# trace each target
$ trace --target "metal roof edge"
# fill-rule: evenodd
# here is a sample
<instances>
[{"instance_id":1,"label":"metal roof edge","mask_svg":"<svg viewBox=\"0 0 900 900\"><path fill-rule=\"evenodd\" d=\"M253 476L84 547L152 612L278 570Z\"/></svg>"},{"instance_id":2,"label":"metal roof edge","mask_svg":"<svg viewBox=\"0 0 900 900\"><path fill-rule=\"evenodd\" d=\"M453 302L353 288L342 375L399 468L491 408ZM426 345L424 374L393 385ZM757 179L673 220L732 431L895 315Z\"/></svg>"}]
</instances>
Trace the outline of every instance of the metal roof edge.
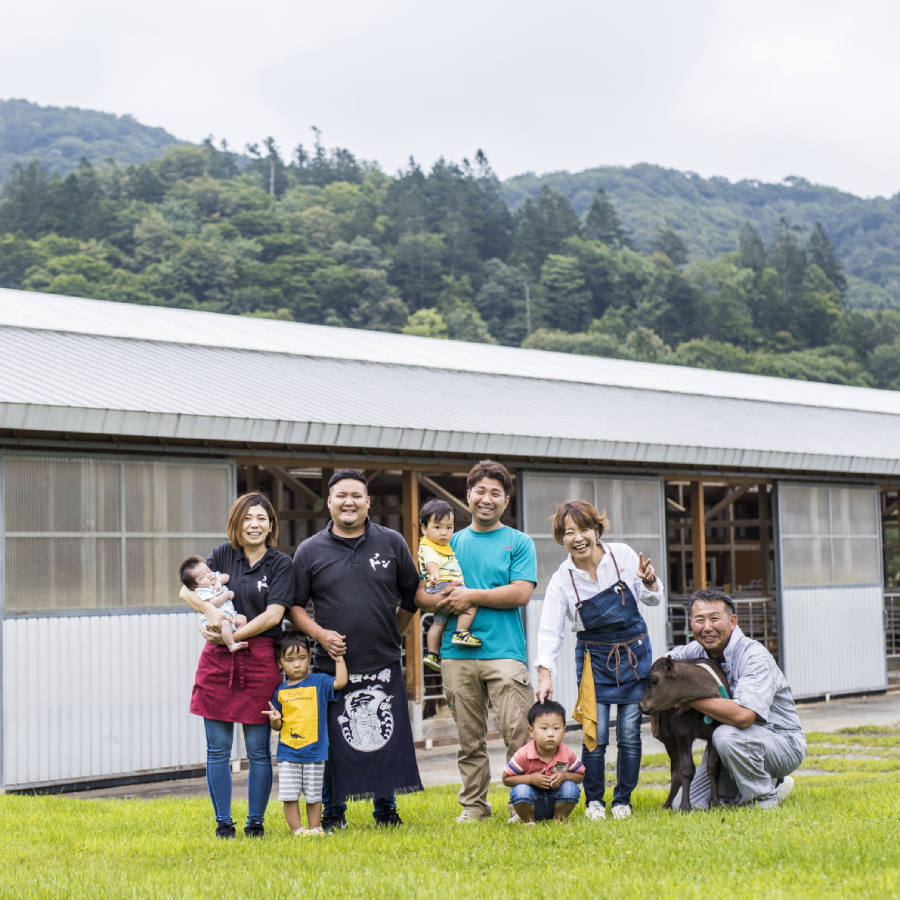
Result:
<instances>
[{"instance_id":1,"label":"metal roof edge","mask_svg":"<svg viewBox=\"0 0 900 900\"><path fill-rule=\"evenodd\" d=\"M0 426L14 431L76 433L181 440L291 446L324 446L333 450L342 447L442 453L485 454L531 458L554 460L563 458L638 463L645 465L744 468L790 473L814 471L879 477L900 475L900 459L847 456L686 445L593 440L362 425L274 420L236 419L218 416L103 409L86 409L0 402Z\"/></svg>"}]
</instances>

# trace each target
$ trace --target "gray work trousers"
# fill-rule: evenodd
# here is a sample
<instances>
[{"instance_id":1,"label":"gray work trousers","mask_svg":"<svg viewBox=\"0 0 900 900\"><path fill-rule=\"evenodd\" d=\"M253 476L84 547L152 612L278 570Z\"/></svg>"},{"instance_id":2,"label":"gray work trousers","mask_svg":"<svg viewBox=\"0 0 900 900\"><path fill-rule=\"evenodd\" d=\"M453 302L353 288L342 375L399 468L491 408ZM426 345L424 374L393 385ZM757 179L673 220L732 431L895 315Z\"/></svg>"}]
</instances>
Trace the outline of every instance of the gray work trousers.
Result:
<instances>
[{"instance_id":1,"label":"gray work trousers","mask_svg":"<svg viewBox=\"0 0 900 900\"><path fill-rule=\"evenodd\" d=\"M776 782L797 769L806 756L806 741L802 732L777 732L760 725L752 725L744 729L722 724L713 732L713 744L721 758L722 768L719 780L719 797L724 804L744 804L757 803L760 807L777 806ZM710 787L706 766L706 751L691 785L690 798L693 808L708 808Z\"/></svg>"}]
</instances>

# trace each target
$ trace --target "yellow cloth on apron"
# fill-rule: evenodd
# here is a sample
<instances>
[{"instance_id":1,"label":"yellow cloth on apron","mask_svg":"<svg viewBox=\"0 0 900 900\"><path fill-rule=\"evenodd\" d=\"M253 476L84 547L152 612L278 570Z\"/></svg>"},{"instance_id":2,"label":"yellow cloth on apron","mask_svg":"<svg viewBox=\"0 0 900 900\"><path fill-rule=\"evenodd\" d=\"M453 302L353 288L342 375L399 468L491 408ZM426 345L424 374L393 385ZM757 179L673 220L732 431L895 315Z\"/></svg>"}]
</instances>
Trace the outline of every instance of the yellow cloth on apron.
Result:
<instances>
[{"instance_id":1,"label":"yellow cloth on apron","mask_svg":"<svg viewBox=\"0 0 900 900\"><path fill-rule=\"evenodd\" d=\"M597 705L594 679L589 650L585 650L582 675L574 711L572 717L583 726L584 744L589 752L595 750L597 745Z\"/></svg>"}]
</instances>

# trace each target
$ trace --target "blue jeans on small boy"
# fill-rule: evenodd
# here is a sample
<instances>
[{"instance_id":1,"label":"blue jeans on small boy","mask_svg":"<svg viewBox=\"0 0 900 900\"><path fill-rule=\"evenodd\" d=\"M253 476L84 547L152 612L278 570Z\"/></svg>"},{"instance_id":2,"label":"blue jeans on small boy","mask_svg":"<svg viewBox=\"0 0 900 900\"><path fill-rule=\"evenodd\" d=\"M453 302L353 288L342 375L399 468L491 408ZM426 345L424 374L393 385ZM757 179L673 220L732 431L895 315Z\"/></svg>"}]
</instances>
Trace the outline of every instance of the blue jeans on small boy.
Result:
<instances>
[{"instance_id":1,"label":"blue jeans on small boy","mask_svg":"<svg viewBox=\"0 0 900 900\"><path fill-rule=\"evenodd\" d=\"M514 805L521 803L526 803L534 806L535 810L534 817L536 821L545 820L553 818L556 802L563 802L577 803L580 797L580 785L567 779L554 789L542 790L526 784L521 784L513 786L510 793L510 802Z\"/></svg>"},{"instance_id":2,"label":"blue jeans on small boy","mask_svg":"<svg viewBox=\"0 0 900 900\"><path fill-rule=\"evenodd\" d=\"M642 752L641 733L640 729L642 714L638 703L617 704L617 719L616 730L618 754L616 768L616 783L614 791L612 805L629 805L632 793L638 783ZM611 704L597 703L597 747L590 752L583 745L581 758L585 768L584 787L586 804L596 800L602 803L605 790L605 756L609 738Z\"/></svg>"}]
</instances>

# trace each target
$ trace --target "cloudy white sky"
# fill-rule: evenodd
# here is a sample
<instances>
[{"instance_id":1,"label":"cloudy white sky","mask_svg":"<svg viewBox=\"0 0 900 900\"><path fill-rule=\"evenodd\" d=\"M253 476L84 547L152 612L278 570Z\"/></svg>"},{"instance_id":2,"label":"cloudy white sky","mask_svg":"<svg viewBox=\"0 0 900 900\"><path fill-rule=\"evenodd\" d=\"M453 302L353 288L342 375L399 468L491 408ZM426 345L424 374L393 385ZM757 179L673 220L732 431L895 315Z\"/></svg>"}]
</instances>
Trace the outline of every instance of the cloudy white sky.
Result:
<instances>
[{"instance_id":1,"label":"cloudy white sky","mask_svg":"<svg viewBox=\"0 0 900 900\"><path fill-rule=\"evenodd\" d=\"M5 5L0 70L0 97L126 113L194 142L211 133L238 148L272 134L287 155L298 142L311 143L310 125L322 129L326 146L343 146L393 172L412 155L427 166L441 155L458 160L483 148L500 176L648 162L703 174L776 181L795 174L865 196L892 195L900 191L896 89L900 79L900 5L893 0L572 0L456 0L449 4L432 0L271 0L258 6L232 0L162 0L134 5L117 0L33 0Z\"/></svg>"}]
</instances>

